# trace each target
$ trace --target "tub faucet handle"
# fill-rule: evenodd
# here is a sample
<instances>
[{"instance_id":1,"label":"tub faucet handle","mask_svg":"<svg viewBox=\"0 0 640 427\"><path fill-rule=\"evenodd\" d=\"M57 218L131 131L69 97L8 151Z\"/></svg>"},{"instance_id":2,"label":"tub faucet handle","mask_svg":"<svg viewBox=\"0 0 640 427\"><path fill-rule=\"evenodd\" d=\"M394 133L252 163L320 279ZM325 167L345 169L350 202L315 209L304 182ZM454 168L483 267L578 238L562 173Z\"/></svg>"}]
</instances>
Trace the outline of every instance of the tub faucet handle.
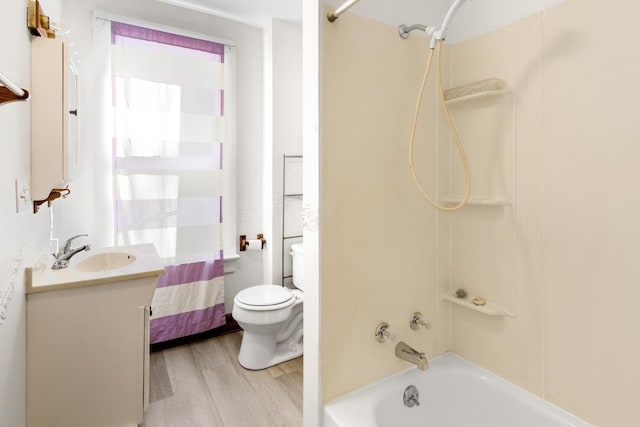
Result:
<instances>
[{"instance_id":1,"label":"tub faucet handle","mask_svg":"<svg viewBox=\"0 0 640 427\"><path fill-rule=\"evenodd\" d=\"M386 322L381 322L383 323L378 324L375 331L375 337L378 342L382 343L386 341L388 339L392 341L392 342L395 341L395 336L388 330L389 326L390 325Z\"/></svg>"},{"instance_id":2,"label":"tub faucet handle","mask_svg":"<svg viewBox=\"0 0 640 427\"><path fill-rule=\"evenodd\" d=\"M431 328L431 323L427 321L422 320L422 315L420 312L416 312L412 314L412 315L409 323L412 330L427 329L427 330Z\"/></svg>"}]
</instances>

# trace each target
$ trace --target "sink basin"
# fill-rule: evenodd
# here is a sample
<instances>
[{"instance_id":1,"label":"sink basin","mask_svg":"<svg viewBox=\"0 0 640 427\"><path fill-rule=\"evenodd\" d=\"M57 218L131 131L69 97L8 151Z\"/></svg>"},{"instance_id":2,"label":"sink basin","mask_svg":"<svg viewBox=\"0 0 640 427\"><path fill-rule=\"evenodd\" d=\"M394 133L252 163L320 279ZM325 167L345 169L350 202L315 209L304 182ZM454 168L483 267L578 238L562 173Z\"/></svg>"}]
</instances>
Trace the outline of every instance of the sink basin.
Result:
<instances>
[{"instance_id":1,"label":"sink basin","mask_svg":"<svg viewBox=\"0 0 640 427\"><path fill-rule=\"evenodd\" d=\"M103 248L92 248L90 252L82 252L72 259L68 268L53 270L51 266L54 260L54 255L43 255L35 266L26 268L26 294L32 294L67 289L80 289L85 287L115 283L123 283L149 277L158 277L166 271L153 243L142 244Z\"/></svg>"},{"instance_id":2,"label":"sink basin","mask_svg":"<svg viewBox=\"0 0 640 427\"><path fill-rule=\"evenodd\" d=\"M124 252L104 252L106 253L101 253L90 256L84 259L74 266L75 269L82 272L101 272L113 270L128 266L136 260L136 256L132 254Z\"/></svg>"}]
</instances>

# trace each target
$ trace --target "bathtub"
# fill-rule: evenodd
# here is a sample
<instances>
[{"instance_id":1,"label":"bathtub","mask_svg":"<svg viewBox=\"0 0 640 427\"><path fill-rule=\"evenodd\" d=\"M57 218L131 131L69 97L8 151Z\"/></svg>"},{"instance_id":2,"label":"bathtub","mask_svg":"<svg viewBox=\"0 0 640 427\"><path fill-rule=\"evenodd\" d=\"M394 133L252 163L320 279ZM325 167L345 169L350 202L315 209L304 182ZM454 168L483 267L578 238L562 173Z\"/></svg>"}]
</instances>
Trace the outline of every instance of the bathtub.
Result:
<instances>
[{"instance_id":1,"label":"bathtub","mask_svg":"<svg viewBox=\"0 0 640 427\"><path fill-rule=\"evenodd\" d=\"M448 353L431 361L429 370L423 372L414 368L401 372L328 403L324 410L324 427L416 427L420 426L443 427L585 427L591 425L541 399L519 387L479 367L452 353ZM413 384L419 391L419 406L407 407L403 402L404 389Z\"/></svg>"}]
</instances>

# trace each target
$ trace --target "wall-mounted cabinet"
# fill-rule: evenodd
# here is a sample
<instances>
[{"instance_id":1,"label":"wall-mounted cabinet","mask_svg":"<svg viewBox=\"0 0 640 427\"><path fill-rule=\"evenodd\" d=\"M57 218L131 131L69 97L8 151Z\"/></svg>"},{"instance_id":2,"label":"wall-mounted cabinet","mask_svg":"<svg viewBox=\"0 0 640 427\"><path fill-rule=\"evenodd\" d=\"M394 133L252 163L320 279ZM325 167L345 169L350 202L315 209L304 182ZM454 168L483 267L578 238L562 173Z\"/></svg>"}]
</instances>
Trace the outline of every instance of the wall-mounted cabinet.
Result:
<instances>
[{"instance_id":1,"label":"wall-mounted cabinet","mask_svg":"<svg viewBox=\"0 0 640 427\"><path fill-rule=\"evenodd\" d=\"M63 188L73 179L77 164L78 127L77 108L77 73L70 59L70 49L63 40L38 37L31 40L31 89L32 93L31 108L31 191L33 201L51 201L61 195L54 190Z\"/></svg>"}]
</instances>

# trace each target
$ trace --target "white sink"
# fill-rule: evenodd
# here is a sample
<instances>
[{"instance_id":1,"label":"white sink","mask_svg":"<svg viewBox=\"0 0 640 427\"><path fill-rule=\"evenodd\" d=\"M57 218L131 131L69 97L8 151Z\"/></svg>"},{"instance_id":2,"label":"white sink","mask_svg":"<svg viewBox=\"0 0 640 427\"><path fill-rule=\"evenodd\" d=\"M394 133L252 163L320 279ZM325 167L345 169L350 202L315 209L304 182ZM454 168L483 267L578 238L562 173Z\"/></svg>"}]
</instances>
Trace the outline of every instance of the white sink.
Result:
<instances>
[{"instance_id":1,"label":"white sink","mask_svg":"<svg viewBox=\"0 0 640 427\"><path fill-rule=\"evenodd\" d=\"M101 272L113 270L128 266L136 260L136 256L132 254L124 252L106 252L89 256L78 263L75 267L76 270L83 272Z\"/></svg>"},{"instance_id":2,"label":"white sink","mask_svg":"<svg viewBox=\"0 0 640 427\"><path fill-rule=\"evenodd\" d=\"M117 247L99 248L92 248L90 252L83 251L71 259L68 268L56 270L50 269L55 257L51 255L43 256L33 268L26 268L27 277L26 284L27 294L64 289L69 289L102 284L128 281L141 278L161 275L166 270L153 244L140 244Z\"/></svg>"}]
</instances>

